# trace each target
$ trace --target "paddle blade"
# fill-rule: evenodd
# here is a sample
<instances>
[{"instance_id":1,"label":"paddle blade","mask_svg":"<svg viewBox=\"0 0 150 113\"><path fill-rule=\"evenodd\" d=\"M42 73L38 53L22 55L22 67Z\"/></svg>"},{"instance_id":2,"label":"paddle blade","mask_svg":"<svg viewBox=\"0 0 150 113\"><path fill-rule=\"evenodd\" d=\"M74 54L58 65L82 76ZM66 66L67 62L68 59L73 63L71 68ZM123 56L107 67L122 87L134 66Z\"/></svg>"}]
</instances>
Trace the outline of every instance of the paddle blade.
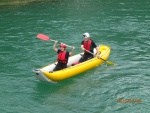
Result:
<instances>
[{"instance_id":1,"label":"paddle blade","mask_svg":"<svg viewBox=\"0 0 150 113\"><path fill-rule=\"evenodd\" d=\"M38 38L42 40L46 40L46 41L51 39L47 36L43 34L38 34L37 37Z\"/></svg>"},{"instance_id":2,"label":"paddle blade","mask_svg":"<svg viewBox=\"0 0 150 113\"><path fill-rule=\"evenodd\" d=\"M107 61L106 60L107 64L112 65L117 65L113 62Z\"/></svg>"}]
</instances>

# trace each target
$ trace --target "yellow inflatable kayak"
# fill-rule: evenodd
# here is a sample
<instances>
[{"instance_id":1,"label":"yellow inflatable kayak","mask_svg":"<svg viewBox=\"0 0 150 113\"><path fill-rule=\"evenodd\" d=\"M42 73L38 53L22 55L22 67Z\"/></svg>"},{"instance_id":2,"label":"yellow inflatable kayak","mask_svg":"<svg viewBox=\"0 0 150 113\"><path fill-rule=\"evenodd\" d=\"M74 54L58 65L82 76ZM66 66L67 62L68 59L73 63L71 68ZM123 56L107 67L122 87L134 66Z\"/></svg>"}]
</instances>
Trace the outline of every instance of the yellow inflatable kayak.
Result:
<instances>
[{"instance_id":1,"label":"yellow inflatable kayak","mask_svg":"<svg viewBox=\"0 0 150 113\"><path fill-rule=\"evenodd\" d=\"M107 60L110 54L110 48L109 46L101 45L99 47L99 51L101 52L100 57L102 58L97 58L95 54L95 57L89 60L82 63L78 64L74 66L71 66L73 63L78 62L80 58L81 58L83 53L78 54L70 57L69 58L67 66L69 68L67 68L57 71L52 72L52 71L56 65L58 63L56 62L54 63L49 65L42 68L33 70L33 71L38 79L43 81L52 82L52 83L61 81L72 77L86 71L91 69L102 64L103 63ZM96 50L94 50L94 55L96 52Z\"/></svg>"}]
</instances>

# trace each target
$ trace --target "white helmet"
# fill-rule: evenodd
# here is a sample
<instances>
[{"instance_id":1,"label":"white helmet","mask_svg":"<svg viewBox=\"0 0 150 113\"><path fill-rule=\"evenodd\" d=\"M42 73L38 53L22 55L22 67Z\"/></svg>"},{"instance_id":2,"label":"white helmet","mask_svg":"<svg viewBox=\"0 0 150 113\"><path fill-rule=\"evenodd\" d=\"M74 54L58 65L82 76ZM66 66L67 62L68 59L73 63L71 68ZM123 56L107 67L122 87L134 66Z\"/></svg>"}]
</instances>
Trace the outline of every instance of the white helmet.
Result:
<instances>
[{"instance_id":1,"label":"white helmet","mask_svg":"<svg viewBox=\"0 0 150 113\"><path fill-rule=\"evenodd\" d=\"M89 38L90 36L88 32L87 32L83 34L84 39L85 38Z\"/></svg>"}]
</instances>

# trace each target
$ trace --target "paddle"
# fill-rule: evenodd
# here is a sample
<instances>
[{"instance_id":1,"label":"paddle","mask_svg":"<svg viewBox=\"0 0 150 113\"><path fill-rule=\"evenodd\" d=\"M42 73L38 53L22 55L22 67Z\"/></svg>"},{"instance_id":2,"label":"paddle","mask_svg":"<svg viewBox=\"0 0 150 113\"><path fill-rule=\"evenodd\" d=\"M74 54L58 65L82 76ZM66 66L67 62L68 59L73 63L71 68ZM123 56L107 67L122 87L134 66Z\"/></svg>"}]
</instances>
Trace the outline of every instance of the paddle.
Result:
<instances>
[{"instance_id":1,"label":"paddle","mask_svg":"<svg viewBox=\"0 0 150 113\"><path fill-rule=\"evenodd\" d=\"M107 64L111 65L115 65L115 63L108 61L100 57L100 59L101 59L107 63ZM91 52L89 51L84 48L85 50L86 51L94 56L96 56Z\"/></svg>"},{"instance_id":2,"label":"paddle","mask_svg":"<svg viewBox=\"0 0 150 113\"><path fill-rule=\"evenodd\" d=\"M50 37L47 36L47 35L44 35L44 34L39 34L37 35L37 38L41 39L41 40L48 41L50 40L55 42L56 40L52 40ZM68 47L72 48L73 47L65 44ZM62 44L61 42L58 42L59 44ZM63 44L64 44L64 43Z\"/></svg>"}]
</instances>

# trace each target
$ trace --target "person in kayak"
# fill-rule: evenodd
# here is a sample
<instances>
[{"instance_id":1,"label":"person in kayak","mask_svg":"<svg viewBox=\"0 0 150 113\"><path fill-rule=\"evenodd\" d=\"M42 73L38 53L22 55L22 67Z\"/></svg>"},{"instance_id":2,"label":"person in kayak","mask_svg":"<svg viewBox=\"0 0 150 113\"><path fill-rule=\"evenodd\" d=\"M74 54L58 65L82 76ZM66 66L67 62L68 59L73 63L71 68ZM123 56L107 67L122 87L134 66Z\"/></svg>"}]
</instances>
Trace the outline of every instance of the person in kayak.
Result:
<instances>
[{"instance_id":1,"label":"person in kayak","mask_svg":"<svg viewBox=\"0 0 150 113\"><path fill-rule=\"evenodd\" d=\"M53 46L54 51L58 53L58 60L57 58L58 62L56 65L56 67L52 70L55 71L60 70L68 67L67 66L69 56L73 55L73 54L75 47L72 47L72 51L70 52L66 51L67 46L64 44L60 44L60 49L58 49L56 48L56 44L59 42L57 41L56 40Z\"/></svg>"},{"instance_id":2,"label":"person in kayak","mask_svg":"<svg viewBox=\"0 0 150 113\"><path fill-rule=\"evenodd\" d=\"M100 53L97 46L96 45L94 41L90 39L90 34L86 32L86 33L83 34L83 38L85 39L81 42L81 48L84 52L84 54L79 61L80 63L90 59L94 57L93 54L90 54L95 52L93 52L94 48L96 49L98 56Z\"/></svg>"}]
</instances>

